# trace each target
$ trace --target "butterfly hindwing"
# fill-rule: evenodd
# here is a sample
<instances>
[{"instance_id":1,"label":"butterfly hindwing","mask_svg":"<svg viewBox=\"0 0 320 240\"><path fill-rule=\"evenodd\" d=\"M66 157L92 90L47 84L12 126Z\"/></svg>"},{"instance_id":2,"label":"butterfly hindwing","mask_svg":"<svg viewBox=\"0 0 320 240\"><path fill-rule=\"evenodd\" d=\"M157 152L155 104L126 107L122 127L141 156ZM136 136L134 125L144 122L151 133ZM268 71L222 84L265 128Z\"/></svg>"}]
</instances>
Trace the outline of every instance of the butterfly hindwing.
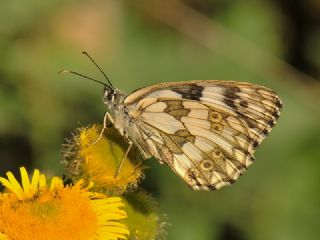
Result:
<instances>
[{"instance_id":1,"label":"butterfly hindwing","mask_svg":"<svg viewBox=\"0 0 320 240\"><path fill-rule=\"evenodd\" d=\"M237 180L240 174L252 163L254 150L266 136L274 125L279 115L281 103L277 95L269 89L252 84L226 81L194 81L190 82L172 83L159 84L138 90L127 97L124 102L129 110L128 114L137 125L143 140L137 141L137 144L151 155L166 163L190 186L194 189L212 190L220 188Z\"/></svg>"}]
</instances>

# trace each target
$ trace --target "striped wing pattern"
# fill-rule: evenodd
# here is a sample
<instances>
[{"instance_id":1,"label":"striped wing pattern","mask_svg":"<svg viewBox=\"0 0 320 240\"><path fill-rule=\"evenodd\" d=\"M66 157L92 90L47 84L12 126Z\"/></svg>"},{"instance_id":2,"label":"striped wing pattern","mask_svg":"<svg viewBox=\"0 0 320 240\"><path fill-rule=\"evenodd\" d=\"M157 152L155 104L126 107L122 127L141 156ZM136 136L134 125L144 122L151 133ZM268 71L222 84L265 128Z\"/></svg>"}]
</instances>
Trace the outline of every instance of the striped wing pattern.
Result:
<instances>
[{"instance_id":1,"label":"striped wing pattern","mask_svg":"<svg viewBox=\"0 0 320 240\"><path fill-rule=\"evenodd\" d=\"M124 103L129 110L128 114L135 123L139 132L138 145L147 155L151 155L168 164L172 169L179 176L194 190L214 190L235 182L238 178L254 160L253 154L256 148L267 135L275 124L280 112L282 104L276 93L267 88L253 84L228 81L190 81L192 82L163 83L140 89L126 97Z\"/></svg>"}]
</instances>

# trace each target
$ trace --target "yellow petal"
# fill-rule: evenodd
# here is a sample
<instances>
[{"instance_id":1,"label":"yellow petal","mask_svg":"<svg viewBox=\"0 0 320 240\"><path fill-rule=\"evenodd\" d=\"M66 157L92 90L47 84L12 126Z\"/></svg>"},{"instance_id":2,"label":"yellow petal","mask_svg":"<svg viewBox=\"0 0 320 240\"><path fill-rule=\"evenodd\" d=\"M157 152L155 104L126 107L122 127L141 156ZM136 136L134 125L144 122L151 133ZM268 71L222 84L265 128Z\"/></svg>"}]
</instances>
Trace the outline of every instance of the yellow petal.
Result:
<instances>
[{"instance_id":1,"label":"yellow petal","mask_svg":"<svg viewBox=\"0 0 320 240\"><path fill-rule=\"evenodd\" d=\"M9 240L7 236L1 233L0 234L0 240Z\"/></svg>"},{"instance_id":2,"label":"yellow petal","mask_svg":"<svg viewBox=\"0 0 320 240\"><path fill-rule=\"evenodd\" d=\"M40 174L39 179L39 188L45 188L47 186L46 183L46 178L44 174Z\"/></svg>"},{"instance_id":3,"label":"yellow petal","mask_svg":"<svg viewBox=\"0 0 320 240\"><path fill-rule=\"evenodd\" d=\"M31 183L32 188L36 188L38 186L39 180L40 171L37 169L35 169L34 172Z\"/></svg>"},{"instance_id":4,"label":"yellow petal","mask_svg":"<svg viewBox=\"0 0 320 240\"><path fill-rule=\"evenodd\" d=\"M7 172L6 174L8 178L9 184L6 188L15 193L19 199L22 199L23 191L23 189L22 189L20 184L19 183L15 178L13 174L11 172Z\"/></svg>"},{"instance_id":5,"label":"yellow petal","mask_svg":"<svg viewBox=\"0 0 320 240\"><path fill-rule=\"evenodd\" d=\"M24 191L25 192L29 192L30 190L30 182L28 174L25 167L21 167L20 169L21 177L22 184Z\"/></svg>"},{"instance_id":6,"label":"yellow petal","mask_svg":"<svg viewBox=\"0 0 320 240\"><path fill-rule=\"evenodd\" d=\"M61 178L57 177L53 177L51 181L50 190L51 191L53 191L58 188L63 188L63 182Z\"/></svg>"}]
</instances>

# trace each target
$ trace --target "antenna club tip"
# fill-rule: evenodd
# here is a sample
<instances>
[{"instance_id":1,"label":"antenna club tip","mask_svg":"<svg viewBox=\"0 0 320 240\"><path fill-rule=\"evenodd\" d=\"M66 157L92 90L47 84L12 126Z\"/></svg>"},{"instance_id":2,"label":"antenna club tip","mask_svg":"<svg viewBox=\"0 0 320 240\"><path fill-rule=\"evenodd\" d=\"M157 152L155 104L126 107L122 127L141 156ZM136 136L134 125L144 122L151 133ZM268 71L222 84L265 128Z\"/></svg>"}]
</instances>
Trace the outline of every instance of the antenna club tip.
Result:
<instances>
[{"instance_id":1,"label":"antenna club tip","mask_svg":"<svg viewBox=\"0 0 320 240\"><path fill-rule=\"evenodd\" d=\"M82 51L82 54L88 55L89 54L85 51Z\"/></svg>"},{"instance_id":2,"label":"antenna club tip","mask_svg":"<svg viewBox=\"0 0 320 240\"><path fill-rule=\"evenodd\" d=\"M67 70L61 70L57 73L60 75L71 72Z\"/></svg>"}]
</instances>

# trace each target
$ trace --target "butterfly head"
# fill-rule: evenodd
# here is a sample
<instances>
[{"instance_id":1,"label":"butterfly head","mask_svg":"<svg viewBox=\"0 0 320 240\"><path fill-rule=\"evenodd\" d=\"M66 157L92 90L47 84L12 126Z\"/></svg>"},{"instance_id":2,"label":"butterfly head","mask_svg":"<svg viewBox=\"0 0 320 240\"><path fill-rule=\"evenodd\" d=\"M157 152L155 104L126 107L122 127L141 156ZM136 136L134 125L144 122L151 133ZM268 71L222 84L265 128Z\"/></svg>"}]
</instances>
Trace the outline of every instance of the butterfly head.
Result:
<instances>
[{"instance_id":1,"label":"butterfly head","mask_svg":"<svg viewBox=\"0 0 320 240\"><path fill-rule=\"evenodd\" d=\"M110 86L106 85L105 84L103 95L103 102L108 106L113 107L118 105L125 96L125 94L119 90Z\"/></svg>"}]
</instances>

